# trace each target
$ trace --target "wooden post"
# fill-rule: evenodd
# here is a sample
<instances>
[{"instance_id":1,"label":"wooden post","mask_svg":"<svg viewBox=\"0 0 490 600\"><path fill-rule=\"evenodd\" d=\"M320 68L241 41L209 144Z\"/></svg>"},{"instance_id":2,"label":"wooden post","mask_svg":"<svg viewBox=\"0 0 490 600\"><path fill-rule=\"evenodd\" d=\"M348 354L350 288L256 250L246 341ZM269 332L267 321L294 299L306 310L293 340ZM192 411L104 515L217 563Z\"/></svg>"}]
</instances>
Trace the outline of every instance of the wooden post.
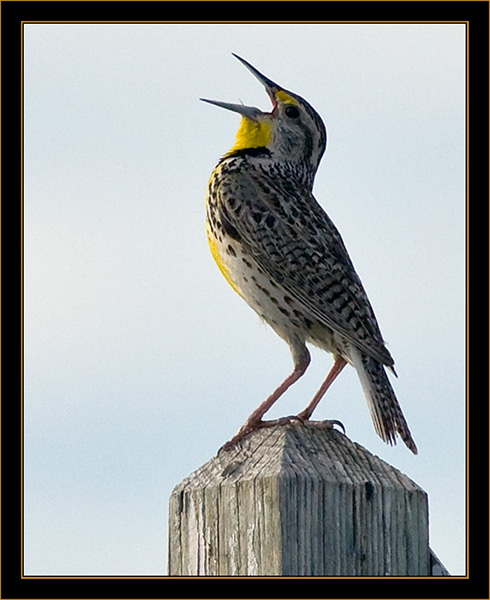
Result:
<instances>
[{"instance_id":1,"label":"wooden post","mask_svg":"<svg viewBox=\"0 0 490 600\"><path fill-rule=\"evenodd\" d=\"M428 535L428 503L426 493L405 475L337 431L299 423L291 424L262 429L250 435L234 449L220 453L179 484L171 494L169 514L169 575L236 576L426 576L432 574Z\"/></svg>"}]
</instances>

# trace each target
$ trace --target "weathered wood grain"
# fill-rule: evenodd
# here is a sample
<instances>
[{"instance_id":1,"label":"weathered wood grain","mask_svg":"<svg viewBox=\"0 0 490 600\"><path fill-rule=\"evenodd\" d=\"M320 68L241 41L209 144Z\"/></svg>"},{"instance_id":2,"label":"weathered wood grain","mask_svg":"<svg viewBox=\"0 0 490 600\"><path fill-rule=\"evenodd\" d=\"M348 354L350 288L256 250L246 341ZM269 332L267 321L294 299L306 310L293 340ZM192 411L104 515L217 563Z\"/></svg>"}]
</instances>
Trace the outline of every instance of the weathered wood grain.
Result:
<instances>
[{"instance_id":1,"label":"weathered wood grain","mask_svg":"<svg viewBox=\"0 0 490 600\"><path fill-rule=\"evenodd\" d=\"M252 434L230 451L220 453L176 486L170 498L169 511L169 575L238 576L349 576L430 575L431 566L428 535L428 503L426 493L405 475L337 431L299 423L266 428Z\"/></svg>"}]
</instances>

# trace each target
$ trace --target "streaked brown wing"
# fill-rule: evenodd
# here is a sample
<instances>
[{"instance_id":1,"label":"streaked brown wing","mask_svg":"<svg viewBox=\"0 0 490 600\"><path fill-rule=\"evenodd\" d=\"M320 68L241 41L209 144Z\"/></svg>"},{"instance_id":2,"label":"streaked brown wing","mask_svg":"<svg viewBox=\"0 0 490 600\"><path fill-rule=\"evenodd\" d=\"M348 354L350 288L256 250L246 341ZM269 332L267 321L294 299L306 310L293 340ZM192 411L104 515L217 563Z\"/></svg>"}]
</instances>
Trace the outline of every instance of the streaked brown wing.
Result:
<instances>
[{"instance_id":1,"label":"streaked brown wing","mask_svg":"<svg viewBox=\"0 0 490 600\"><path fill-rule=\"evenodd\" d=\"M338 230L311 194L297 191L292 185L287 189L282 189L271 183L271 178L263 179L257 173L252 177L246 173L236 172L223 174L218 186L219 207L223 223L253 256L259 267L318 320L340 334L364 352L388 366L393 366L393 360L383 341L374 313L362 284L353 266Z\"/></svg>"}]
</instances>

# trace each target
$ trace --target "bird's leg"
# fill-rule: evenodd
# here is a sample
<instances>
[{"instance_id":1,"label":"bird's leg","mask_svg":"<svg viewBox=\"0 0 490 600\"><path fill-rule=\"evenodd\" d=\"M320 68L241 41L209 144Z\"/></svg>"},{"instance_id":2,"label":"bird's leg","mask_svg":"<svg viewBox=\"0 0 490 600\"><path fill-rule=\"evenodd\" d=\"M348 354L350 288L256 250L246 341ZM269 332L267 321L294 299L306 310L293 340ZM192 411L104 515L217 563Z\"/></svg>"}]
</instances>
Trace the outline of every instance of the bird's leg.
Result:
<instances>
[{"instance_id":1,"label":"bird's leg","mask_svg":"<svg viewBox=\"0 0 490 600\"><path fill-rule=\"evenodd\" d=\"M268 398L251 414L246 422L240 429L236 435L221 448L227 451L247 435L255 430L265 426L276 424L276 421L266 422L262 421L262 417L272 406L286 391L292 385L304 374L310 362L310 355L305 345L300 349L293 349L294 365L294 370ZM279 419L277 423L283 420Z\"/></svg>"},{"instance_id":2,"label":"bird's leg","mask_svg":"<svg viewBox=\"0 0 490 600\"><path fill-rule=\"evenodd\" d=\"M343 369L348 362L342 357L336 357L334 364L328 374L327 377L310 403L303 411L298 414L298 417L303 420L309 420L316 407L330 386Z\"/></svg>"}]
</instances>

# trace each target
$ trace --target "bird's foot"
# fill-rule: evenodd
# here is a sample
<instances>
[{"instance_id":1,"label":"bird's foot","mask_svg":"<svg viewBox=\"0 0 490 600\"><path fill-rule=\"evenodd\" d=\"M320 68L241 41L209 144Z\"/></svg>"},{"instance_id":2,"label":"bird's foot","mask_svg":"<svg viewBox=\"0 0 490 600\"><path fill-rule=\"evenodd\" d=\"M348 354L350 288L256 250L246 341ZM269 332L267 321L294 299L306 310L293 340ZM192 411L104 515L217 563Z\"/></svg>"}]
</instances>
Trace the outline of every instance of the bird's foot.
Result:
<instances>
[{"instance_id":1,"label":"bird's foot","mask_svg":"<svg viewBox=\"0 0 490 600\"><path fill-rule=\"evenodd\" d=\"M286 425L290 423L302 423L305 421L300 416L294 415L284 417L277 419L264 421L260 419L249 419L240 429L237 434L221 447L218 452L231 450L237 443L241 441L252 432L262 428Z\"/></svg>"},{"instance_id":2,"label":"bird's foot","mask_svg":"<svg viewBox=\"0 0 490 600\"><path fill-rule=\"evenodd\" d=\"M277 419L264 421L260 419L249 419L240 429L234 437L233 437L219 449L218 454L224 451L229 451L251 433L259 429L268 427L281 426L294 423L305 424L310 424L320 429L332 429L336 426L340 427L345 435L346 431L344 426L340 421L335 419L318 421L313 421L305 417L301 414L282 417Z\"/></svg>"},{"instance_id":3,"label":"bird's foot","mask_svg":"<svg viewBox=\"0 0 490 600\"><path fill-rule=\"evenodd\" d=\"M228 451L232 449L236 444L240 442L248 435L254 431L260 428L264 422L260 419L256 419L250 418L239 430L236 435L227 442L219 449L218 454L223 451Z\"/></svg>"},{"instance_id":4,"label":"bird's foot","mask_svg":"<svg viewBox=\"0 0 490 600\"><path fill-rule=\"evenodd\" d=\"M277 425L281 426L293 423L304 423L304 419L297 415L288 415L290 416L282 417L277 419L266 421L261 421L260 427L273 427Z\"/></svg>"}]
</instances>

